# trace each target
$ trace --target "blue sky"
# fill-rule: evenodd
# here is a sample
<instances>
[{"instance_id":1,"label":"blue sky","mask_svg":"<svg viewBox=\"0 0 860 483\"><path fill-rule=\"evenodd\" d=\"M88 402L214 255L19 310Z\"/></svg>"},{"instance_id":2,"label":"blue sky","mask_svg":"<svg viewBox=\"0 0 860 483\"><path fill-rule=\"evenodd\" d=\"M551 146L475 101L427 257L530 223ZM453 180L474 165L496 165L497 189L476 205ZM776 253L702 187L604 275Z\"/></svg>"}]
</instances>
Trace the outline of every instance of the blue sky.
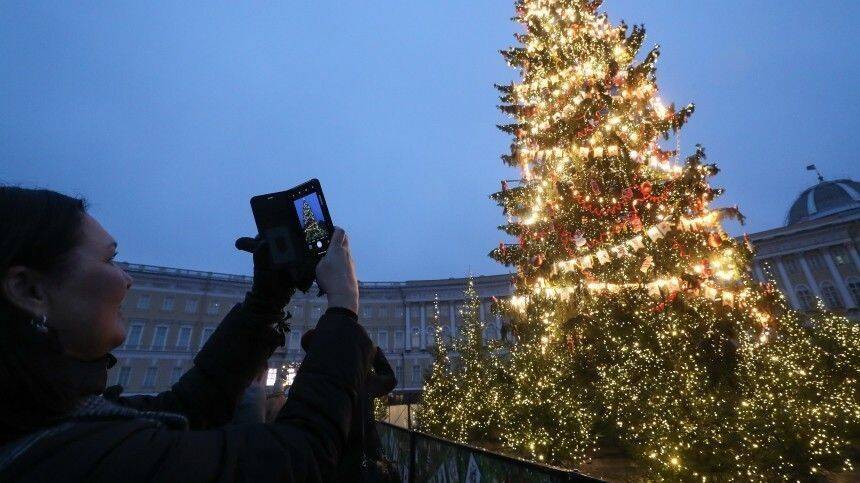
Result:
<instances>
[{"instance_id":1,"label":"blue sky","mask_svg":"<svg viewBox=\"0 0 860 483\"><path fill-rule=\"evenodd\" d=\"M233 249L234 237L255 232L248 201L253 195L286 189L314 176L321 180L334 222L348 229L360 279L376 281L451 277L507 271L485 256L500 241L501 212L487 197L503 179L517 175L498 160L510 141L493 127L503 120L492 84L516 79L497 51L513 43L512 2L501 0L398 2L95 2L91 4L5 1L0 9L0 182L46 187L90 198L93 213L120 242L120 260L235 273L250 273L250 257ZM612 20L646 24L649 45L663 46L657 74L664 100L697 103L697 112L680 137L686 152L701 142L723 171L713 183L728 189L720 204L739 205L748 216L747 227L728 226L734 234L782 225L789 203L815 179L803 166L815 162L827 177L860 177L856 147L860 107L860 61L854 33L860 20L860 1L723 1L609 0L604 5Z\"/></svg>"}]
</instances>

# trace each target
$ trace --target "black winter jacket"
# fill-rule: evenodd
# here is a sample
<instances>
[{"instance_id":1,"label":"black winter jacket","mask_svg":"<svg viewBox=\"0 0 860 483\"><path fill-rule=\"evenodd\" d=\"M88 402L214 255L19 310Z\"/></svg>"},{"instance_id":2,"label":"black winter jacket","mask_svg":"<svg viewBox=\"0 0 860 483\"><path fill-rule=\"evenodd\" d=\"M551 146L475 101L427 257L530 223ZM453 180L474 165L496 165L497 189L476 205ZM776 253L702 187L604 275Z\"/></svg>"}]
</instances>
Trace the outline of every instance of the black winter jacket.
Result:
<instances>
[{"instance_id":1,"label":"black winter jacket","mask_svg":"<svg viewBox=\"0 0 860 483\"><path fill-rule=\"evenodd\" d=\"M107 364L62 362L73 367L62 369L68 387L30 388L26 380L14 375L19 362L2 356L0 363L0 435L0 481L140 482L147 481L256 481L309 482L334 481L334 473L346 443L356 401L357 388L362 387L373 358L375 348L353 313L345 309L329 309L318 322L315 336L294 381L289 398L273 424L223 425L230 420L238 398L277 344L277 333L267 324L256 321L243 304L235 306L196 357L195 364L170 390L155 396L120 397L111 402L98 394L104 389ZM62 411L34 396L27 402L27 395L66 394L76 391L81 393L74 407ZM30 407L45 408L35 416Z\"/></svg>"}]
</instances>

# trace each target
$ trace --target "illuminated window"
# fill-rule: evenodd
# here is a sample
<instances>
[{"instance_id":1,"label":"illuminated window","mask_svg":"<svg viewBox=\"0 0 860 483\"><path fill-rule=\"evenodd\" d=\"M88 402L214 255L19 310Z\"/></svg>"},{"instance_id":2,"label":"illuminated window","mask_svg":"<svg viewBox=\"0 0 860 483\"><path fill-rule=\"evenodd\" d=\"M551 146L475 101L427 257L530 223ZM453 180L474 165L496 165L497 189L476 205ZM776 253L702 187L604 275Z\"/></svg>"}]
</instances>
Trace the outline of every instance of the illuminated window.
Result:
<instances>
[{"instance_id":1,"label":"illuminated window","mask_svg":"<svg viewBox=\"0 0 860 483\"><path fill-rule=\"evenodd\" d=\"M290 387L293 383L297 373L297 369L294 367L288 367L287 369L286 367L285 378L285 385Z\"/></svg>"},{"instance_id":2,"label":"illuminated window","mask_svg":"<svg viewBox=\"0 0 860 483\"><path fill-rule=\"evenodd\" d=\"M277 368L269 368L267 371L266 382L266 386L274 386L277 380L277 375L278 371Z\"/></svg>"}]
</instances>

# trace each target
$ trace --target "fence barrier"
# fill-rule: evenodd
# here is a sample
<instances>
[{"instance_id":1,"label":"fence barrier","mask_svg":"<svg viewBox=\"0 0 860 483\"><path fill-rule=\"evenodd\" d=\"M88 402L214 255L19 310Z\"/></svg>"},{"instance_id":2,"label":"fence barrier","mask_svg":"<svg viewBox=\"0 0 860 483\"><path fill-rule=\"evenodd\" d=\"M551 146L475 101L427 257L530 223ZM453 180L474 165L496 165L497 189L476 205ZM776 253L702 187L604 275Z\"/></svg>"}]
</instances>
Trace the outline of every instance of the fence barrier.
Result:
<instances>
[{"instance_id":1,"label":"fence barrier","mask_svg":"<svg viewBox=\"0 0 860 483\"><path fill-rule=\"evenodd\" d=\"M378 422L378 429L384 453L392 460L399 469L404 483L458 483L462 482L473 483L504 482L516 483L527 482L549 483L564 482L598 482L602 481L577 472L539 464L475 447L450 441L418 431L405 429L385 422Z\"/></svg>"}]
</instances>

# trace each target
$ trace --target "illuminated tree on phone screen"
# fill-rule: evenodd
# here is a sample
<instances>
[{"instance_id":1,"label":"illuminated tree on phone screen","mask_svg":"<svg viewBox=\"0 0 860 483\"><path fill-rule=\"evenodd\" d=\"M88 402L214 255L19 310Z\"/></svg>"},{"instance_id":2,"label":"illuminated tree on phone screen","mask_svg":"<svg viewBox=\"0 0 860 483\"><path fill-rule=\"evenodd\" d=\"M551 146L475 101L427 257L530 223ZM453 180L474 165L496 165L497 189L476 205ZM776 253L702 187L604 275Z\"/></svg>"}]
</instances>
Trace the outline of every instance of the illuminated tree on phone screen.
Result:
<instances>
[{"instance_id":1,"label":"illuminated tree on phone screen","mask_svg":"<svg viewBox=\"0 0 860 483\"><path fill-rule=\"evenodd\" d=\"M307 201L303 201L302 209L303 223L306 241L310 244L325 237L325 231L318 222L309 203Z\"/></svg>"}]
</instances>

